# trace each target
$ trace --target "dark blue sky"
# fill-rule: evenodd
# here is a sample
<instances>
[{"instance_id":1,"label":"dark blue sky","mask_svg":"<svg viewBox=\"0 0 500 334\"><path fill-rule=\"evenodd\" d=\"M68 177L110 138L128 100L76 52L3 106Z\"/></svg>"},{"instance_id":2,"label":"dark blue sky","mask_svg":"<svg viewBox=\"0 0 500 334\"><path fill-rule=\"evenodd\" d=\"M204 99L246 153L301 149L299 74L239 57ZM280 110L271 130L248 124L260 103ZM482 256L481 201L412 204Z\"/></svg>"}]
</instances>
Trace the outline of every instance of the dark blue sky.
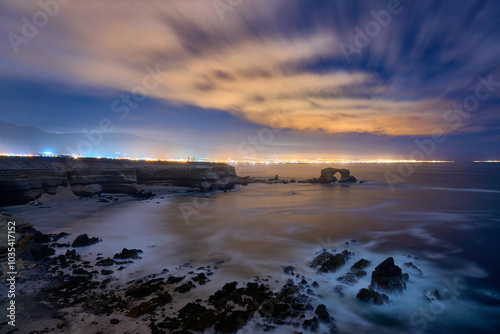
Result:
<instances>
[{"instance_id":1,"label":"dark blue sky","mask_svg":"<svg viewBox=\"0 0 500 334\"><path fill-rule=\"evenodd\" d=\"M373 1L284 1L244 1L234 6L226 1L172 1L167 5L161 1L122 1L118 4L95 1L61 4L47 0L52 5L43 9L37 1L6 0L0 4L2 38L0 42L0 121L36 127L45 131L78 133L98 128L103 119L111 120L114 131L202 147L208 154L243 155L241 144L271 128L273 138L260 143L258 155L296 157L407 157L416 147L415 140L432 140L433 133L444 132L448 137L438 144L432 159L499 159L500 125L500 3L493 1Z\"/></svg>"}]
</instances>

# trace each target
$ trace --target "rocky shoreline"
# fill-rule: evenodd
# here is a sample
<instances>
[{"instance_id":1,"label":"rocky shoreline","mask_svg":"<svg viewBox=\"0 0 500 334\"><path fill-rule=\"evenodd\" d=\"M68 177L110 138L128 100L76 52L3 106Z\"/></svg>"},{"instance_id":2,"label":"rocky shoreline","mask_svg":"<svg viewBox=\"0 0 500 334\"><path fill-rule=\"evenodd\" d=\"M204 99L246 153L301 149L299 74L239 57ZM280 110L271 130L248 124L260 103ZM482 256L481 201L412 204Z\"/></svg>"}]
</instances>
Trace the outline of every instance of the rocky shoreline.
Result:
<instances>
[{"instance_id":1,"label":"rocky shoreline","mask_svg":"<svg viewBox=\"0 0 500 334\"><path fill-rule=\"evenodd\" d=\"M239 179L236 174L234 167L224 164L191 162L187 163L176 162L119 160L91 158L51 157L0 157L0 206L25 204L38 199L44 195L48 195L62 198L95 196L104 193L127 194L138 194L150 185L196 187L213 190L222 190L234 188Z\"/></svg>"},{"instance_id":2,"label":"rocky shoreline","mask_svg":"<svg viewBox=\"0 0 500 334\"><path fill-rule=\"evenodd\" d=\"M122 270L135 262L143 260L143 250L123 247L113 254L87 253L93 256L82 256L80 248L88 252L96 244L106 242L97 236L84 234L76 236L62 232L48 235L40 232L28 224L17 226L16 241L16 250L19 275L18 284L19 304L30 303L29 307L19 308L19 317L27 320L20 325L22 332L43 333L77 333L81 313L93 321L88 324L92 333L137 332L164 333L190 333L208 331L218 333L234 333L240 329L249 326L260 332L270 332L283 327L295 333L318 332L335 333L339 331L336 315L327 308L318 283L310 275L286 263L282 264L283 277L274 277L264 274L249 281L226 281L217 271L225 265L223 260L205 264L184 263L144 276L135 276L125 280L121 275ZM383 305L393 303L391 296L403 294L411 282L408 274L404 273L391 256L377 265L346 249L339 252L333 249L324 249L314 255L308 266L320 275L335 275L337 282L333 290L342 298L352 298L343 295L346 287L354 285L371 270L371 284L365 288L361 288L355 298L361 304ZM438 290L424 291L422 297L432 304L440 299ZM194 297L191 292L206 288L210 286L205 298ZM417 273L421 271L412 261L401 265ZM349 271L341 276L334 273L349 266ZM2 250L2 271L5 272L5 254ZM10 220L9 213L2 213L2 220ZM5 322L0 324L0 329L7 330L9 326ZM355 245L356 239L349 242Z\"/></svg>"},{"instance_id":3,"label":"rocky shoreline","mask_svg":"<svg viewBox=\"0 0 500 334\"><path fill-rule=\"evenodd\" d=\"M226 164L216 163L145 161L118 160L91 158L51 157L0 157L0 206L21 205L36 201L41 202L47 199L56 198L69 198L99 196L104 193L147 196L151 187L166 187L173 186L188 187L200 192L225 191L233 189L237 186L252 183L284 184L297 182L326 184L335 183L355 183L359 181L346 169L326 168L322 170L320 177L297 181L293 179L285 180L278 177L266 179L247 176L241 177L237 175L234 167ZM336 173L340 173L340 180L335 177Z\"/></svg>"}]
</instances>

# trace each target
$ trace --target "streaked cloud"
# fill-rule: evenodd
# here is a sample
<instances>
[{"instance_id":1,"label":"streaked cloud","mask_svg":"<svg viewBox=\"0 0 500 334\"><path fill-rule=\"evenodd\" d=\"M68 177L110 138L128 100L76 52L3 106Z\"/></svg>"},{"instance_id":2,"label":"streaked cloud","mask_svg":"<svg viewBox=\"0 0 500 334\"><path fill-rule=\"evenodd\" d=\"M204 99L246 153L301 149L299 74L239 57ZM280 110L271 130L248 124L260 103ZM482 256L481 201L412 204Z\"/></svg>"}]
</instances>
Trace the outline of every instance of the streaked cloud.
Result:
<instances>
[{"instance_id":1,"label":"streaked cloud","mask_svg":"<svg viewBox=\"0 0 500 334\"><path fill-rule=\"evenodd\" d=\"M244 1L221 21L211 2L198 0L105 2L93 0L89 1L69 1L27 45L20 45L21 52L15 54L5 39L0 42L0 54L6 64L1 75L5 78L19 77L63 83L76 89L128 91L142 82L147 66L160 67L163 79L161 86L148 93L157 98L177 105L192 105L207 109L218 109L263 126L270 126L277 115L283 120L278 126L297 130L335 134L342 133L369 133L395 136L431 134L437 126L452 131L443 120L442 114L470 90L479 74L499 72L494 58L500 54L496 36L479 37L482 29L467 31L467 41L451 31L456 22L439 20L448 12L446 8L425 1L418 7L404 3L406 11L393 18L391 25L383 30L351 65L346 64L339 44L352 38L354 27L363 25L370 18L367 13L386 7L386 2L359 2L355 10L353 5L336 1L329 5L310 5L305 1ZM30 17L40 9L38 1L24 1L6 0L1 6L3 13L1 27L4 35L8 32L21 33L22 16ZM479 122L484 116L464 119L463 127L453 131L461 132L481 131L486 125ZM465 6L479 18L487 19L489 4ZM441 48L435 40L448 32ZM463 12L450 13L462 18Z\"/></svg>"}]
</instances>

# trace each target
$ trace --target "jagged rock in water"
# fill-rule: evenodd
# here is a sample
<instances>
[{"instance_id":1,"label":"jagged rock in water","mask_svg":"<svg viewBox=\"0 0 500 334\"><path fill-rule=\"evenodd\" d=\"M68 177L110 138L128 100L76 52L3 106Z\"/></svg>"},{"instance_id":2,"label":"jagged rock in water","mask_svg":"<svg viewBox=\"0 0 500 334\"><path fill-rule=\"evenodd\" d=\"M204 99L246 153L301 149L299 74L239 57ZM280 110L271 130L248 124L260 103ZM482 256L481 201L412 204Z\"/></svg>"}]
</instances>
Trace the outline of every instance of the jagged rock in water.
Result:
<instances>
[{"instance_id":1,"label":"jagged rock in water","mask_svg":"<svg viewBox=\"0 0 500 334\"><path fill-rule=\"evenodd\" d=\"M423 292L423 298L429 302L435 302L442 299L441 298L441 297L438 290L431 291L425 290Z\"/></svg>"},{"instance_id":2,"label":"jagged rock in water","mask_svg":"<svg viewBox=\"0 0 500 334\"><path fill-rule=\"evenodd\" d=\"M333 175L340 172L341 177L339 181L339 183L351 182L357 182L356 178L355 178L350 175L350 171L348 169L326 168L321 170L320 183L325 183L334 182L338 179Z\"/></svg>"},{"instance_id":3,"label":"jagged rock in water","mask_svg":"<svg viewBox=\"0 0 500 334\"><path fill-rule=\"evenodd\" d=\"M380 290L390 293L402 293L406 287L406 285L401 268L395 265L393 257L389 257L375 268L373 272L370 287L371 289Z\"/></svg>"},{"instance_id":4,"label":"jagged rock in water","mask_svg":"<svg viewBox=\"0 0 500 334\"><path fill-rule=\"evenodd\" d=\"M360 259L360 260L355 263L355 264L351 266L351 270L362 270L369 266L371 263L371 261L364 259Z\"/></svg>"},{"instance_id":5,"label":"jagged rock in water","mask_svg":"<svg viewBox=\"0 0 500 334\"><path fill-rule=\"evenodd\" d=\"M25 246L23 250L22 257L27 258L31 258L35 260L40 260L47 257L52 255L55 254L55 250L51 248L46 245L38 243L33 240L29 240L29 241Z\"/></svg>"},{"instance_id":6,"label":"jagged rock in water","mask_svg":"<svg viewBox=\"0 0 500 334\"><path fill-rule=\"evenodd\" d=\"M121 252L114 255L114 259L126 259L130 258L135 259L141 259L141 257L139 255L139 253L143 253L143 251L139 249L131 249L123 248L123 249Z\"/></svg>"},{"instance_id":7,"label":"jagged rock in water","mask_svg":"<svg viewBox=\"0 0 500 334\"><path fill-rule=\"evenodd\" d=\"M283 268L284 273L285 273L289 275L294 275L295 268L292 266L287 266Z\"/></svg>"},{"instance_id":8,"label":"jagged rock in water","mask_svg":"<svg viewBox=\"0 0 500 334\"><path fill-rule=\"evenodd\" d=\"M42 233L38 231L36 231L33 237L33 240L38 243L49 243L51 240L50 236Z\"/></svg>"},{"instance_id":9,"label":"jagged rock in water","mask_svg":"<svg viewBox=\"0 0 500 334\"><path fill-rule=\"evenodd\" d=\"M332 254L324 249L320 254L313 259L310 266L313 268L318 268L318 271L324 273L335 272L341 265L345 264L345 262L352 254L345 249L342 253Z\"/></svg>"},{"instance_id":10,"label":"jagged rock in water","mask_svg":"<svg viewBox=\"0 0 500 334\"><path fill-rule=\"evenodd\" d=\"M153 312L159 307L171 302L172 301L172 297L168 292L164 292L146 302L143 302L129 310L125 315L132 318L136 318L142 315Z\"/></svg>"},{"instance_id":11,"label":"jagged rock in water","mask_svg":"<svg viewBox=\"0 0 500 334\"><path fill-rule=\"evenodd\" d=\"M334 321L334 319L328 312L325 305L323 304L321 304L316 308L315 313L320 321L326 323L330 323Z\"/></svg>"},{"instance_id":12,"label":"jagged rock in water","mask_svg":"<svg viewBox=\"0 0 500 334\"><path fill-rule=\"evenodd\" d=\"M416 272L419 276L423 276L423 274L422 270L415 265L411 262L407 262L409 263L405 263L402 265L408 268L410 268Z\"/></svg>"},{"instance_id":13,"label":"jagged rock in water","mask_svg":"<svg viewBox=\"0 0 500 334\"><path fill-rule=\"evenodd\" d=\"M105 259L100 260L95 264L98 266L111 266L115 264L116 263L113 259L109 258L107 258Z\"/></svg>"},{"instance_id":14,"label":"jagged rock in water","mask_svg":"<svg viewBox=\"0 0 500 334\"><path fill-rule=\"evenodd\" d=\"M83 234L78 236L77 237L74 241L73 240L72 247L83 247L92 245L97 243L100 242L100 239L96 237L89 238L87 234Z\"/></svg>"},{"instance_id":15,"label":"jagged rock in water","mask_svg":"<svg viewBox=\"0 0 500 334\"><path fill-rule=\"evenodd\" d=\"M136 298L142 298L163 290L163 279L159 278L160 279L154 279L136 286L132 287L126 291L125 295L128 296Z\"/></svg>"},{"instance_id":16,"label":"jagged rock in water","mask_svg":"<svg viewBox=\"0 0 500 334\"><path fill-rule=\"evenodd\" d=\"M205 283L209 281L208 279L204 273L199 273L198 275L192 278L192 280L202 285L207 284Z\"/></svg>"},{"instance_id":17,"label":"jagged rock in water","mask_svg":"<svg viewBox=\"0 0 500 334\"><path fill-rule=\"evenodd\" d=\"M360 289L356 297L360 300L364 302L371 302L377 305L381 305L389 302L389 298L387 295L379 293L371 289L361 288L363 289Z\"/></svg>"},{"instance_id":18,"label":"jagged rock in water","mask_svg":"<svg viewBox=\"0 0 500 334\"><path fill-rule=\"evenodd\" d=\"M311 318L313 319L308 319L303 321L302 328L305 330L309 330L313 332L317 331L319 329L319 325L318 318L316 317Z\"/></svg>"},{"instance_id":19,"label":"jagged rock in water","mask_svg":"<svg viewBox=\"0 0 500 334\"><path fill-rule=\"evenodd\" d=\"M174 291L181 293L185 293L196 287L192 281L188 281L188 282L183 284L180 286L175 288Z\"/></svg>"}]
</instances>

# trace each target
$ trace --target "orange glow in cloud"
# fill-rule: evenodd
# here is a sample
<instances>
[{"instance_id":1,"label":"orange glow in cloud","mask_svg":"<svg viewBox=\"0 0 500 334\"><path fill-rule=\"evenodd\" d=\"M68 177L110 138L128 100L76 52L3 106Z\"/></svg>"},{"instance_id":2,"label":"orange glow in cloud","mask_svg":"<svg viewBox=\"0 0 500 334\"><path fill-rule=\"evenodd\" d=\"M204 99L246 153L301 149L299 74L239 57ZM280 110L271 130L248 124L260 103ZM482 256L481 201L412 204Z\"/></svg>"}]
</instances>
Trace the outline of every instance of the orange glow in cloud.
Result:
<instances>
[{"instance_id":1,"label":"orange glow in cloud","mask_svg":"<svg viewBox=\"0 0 500 334\"><path fill-rule=\"evenodd\" d=\"M270 31L266 36L250 34L244 22L272 17L274 9L281 1L271 4L258 1L248 1L232 11L230 20L220 20L210 1L133 1L107 2L95 1L72 1L64 7L26 48L30 48L31 52L21 52L15 56L8 50L0 51L3 57L17 60L36 70L28 75L44 77L49 73L52 80L92 87L130 91L143 80L146 66L162 69L162 85L147 94L171 103L193 105L208 109L219 109L264 126L270 126L277 114L283 119L279 126L291 129L332 133L371 133L395 136L404 135L428 135L443 122L442 115L451 102L437 99L427 100L402 100L389 96L390 87L383 85L372 73L335 70L320 74L304 70L302 65L340 54L340 39L331 32L317 31L310 35L283 36L277 32ZM7 0L5 5L15 7L21 17L39 10L37 1L23 1ZM20 25L14 18L10 18L4 23L14 31Z\"/></svg>"}]
</instances>

